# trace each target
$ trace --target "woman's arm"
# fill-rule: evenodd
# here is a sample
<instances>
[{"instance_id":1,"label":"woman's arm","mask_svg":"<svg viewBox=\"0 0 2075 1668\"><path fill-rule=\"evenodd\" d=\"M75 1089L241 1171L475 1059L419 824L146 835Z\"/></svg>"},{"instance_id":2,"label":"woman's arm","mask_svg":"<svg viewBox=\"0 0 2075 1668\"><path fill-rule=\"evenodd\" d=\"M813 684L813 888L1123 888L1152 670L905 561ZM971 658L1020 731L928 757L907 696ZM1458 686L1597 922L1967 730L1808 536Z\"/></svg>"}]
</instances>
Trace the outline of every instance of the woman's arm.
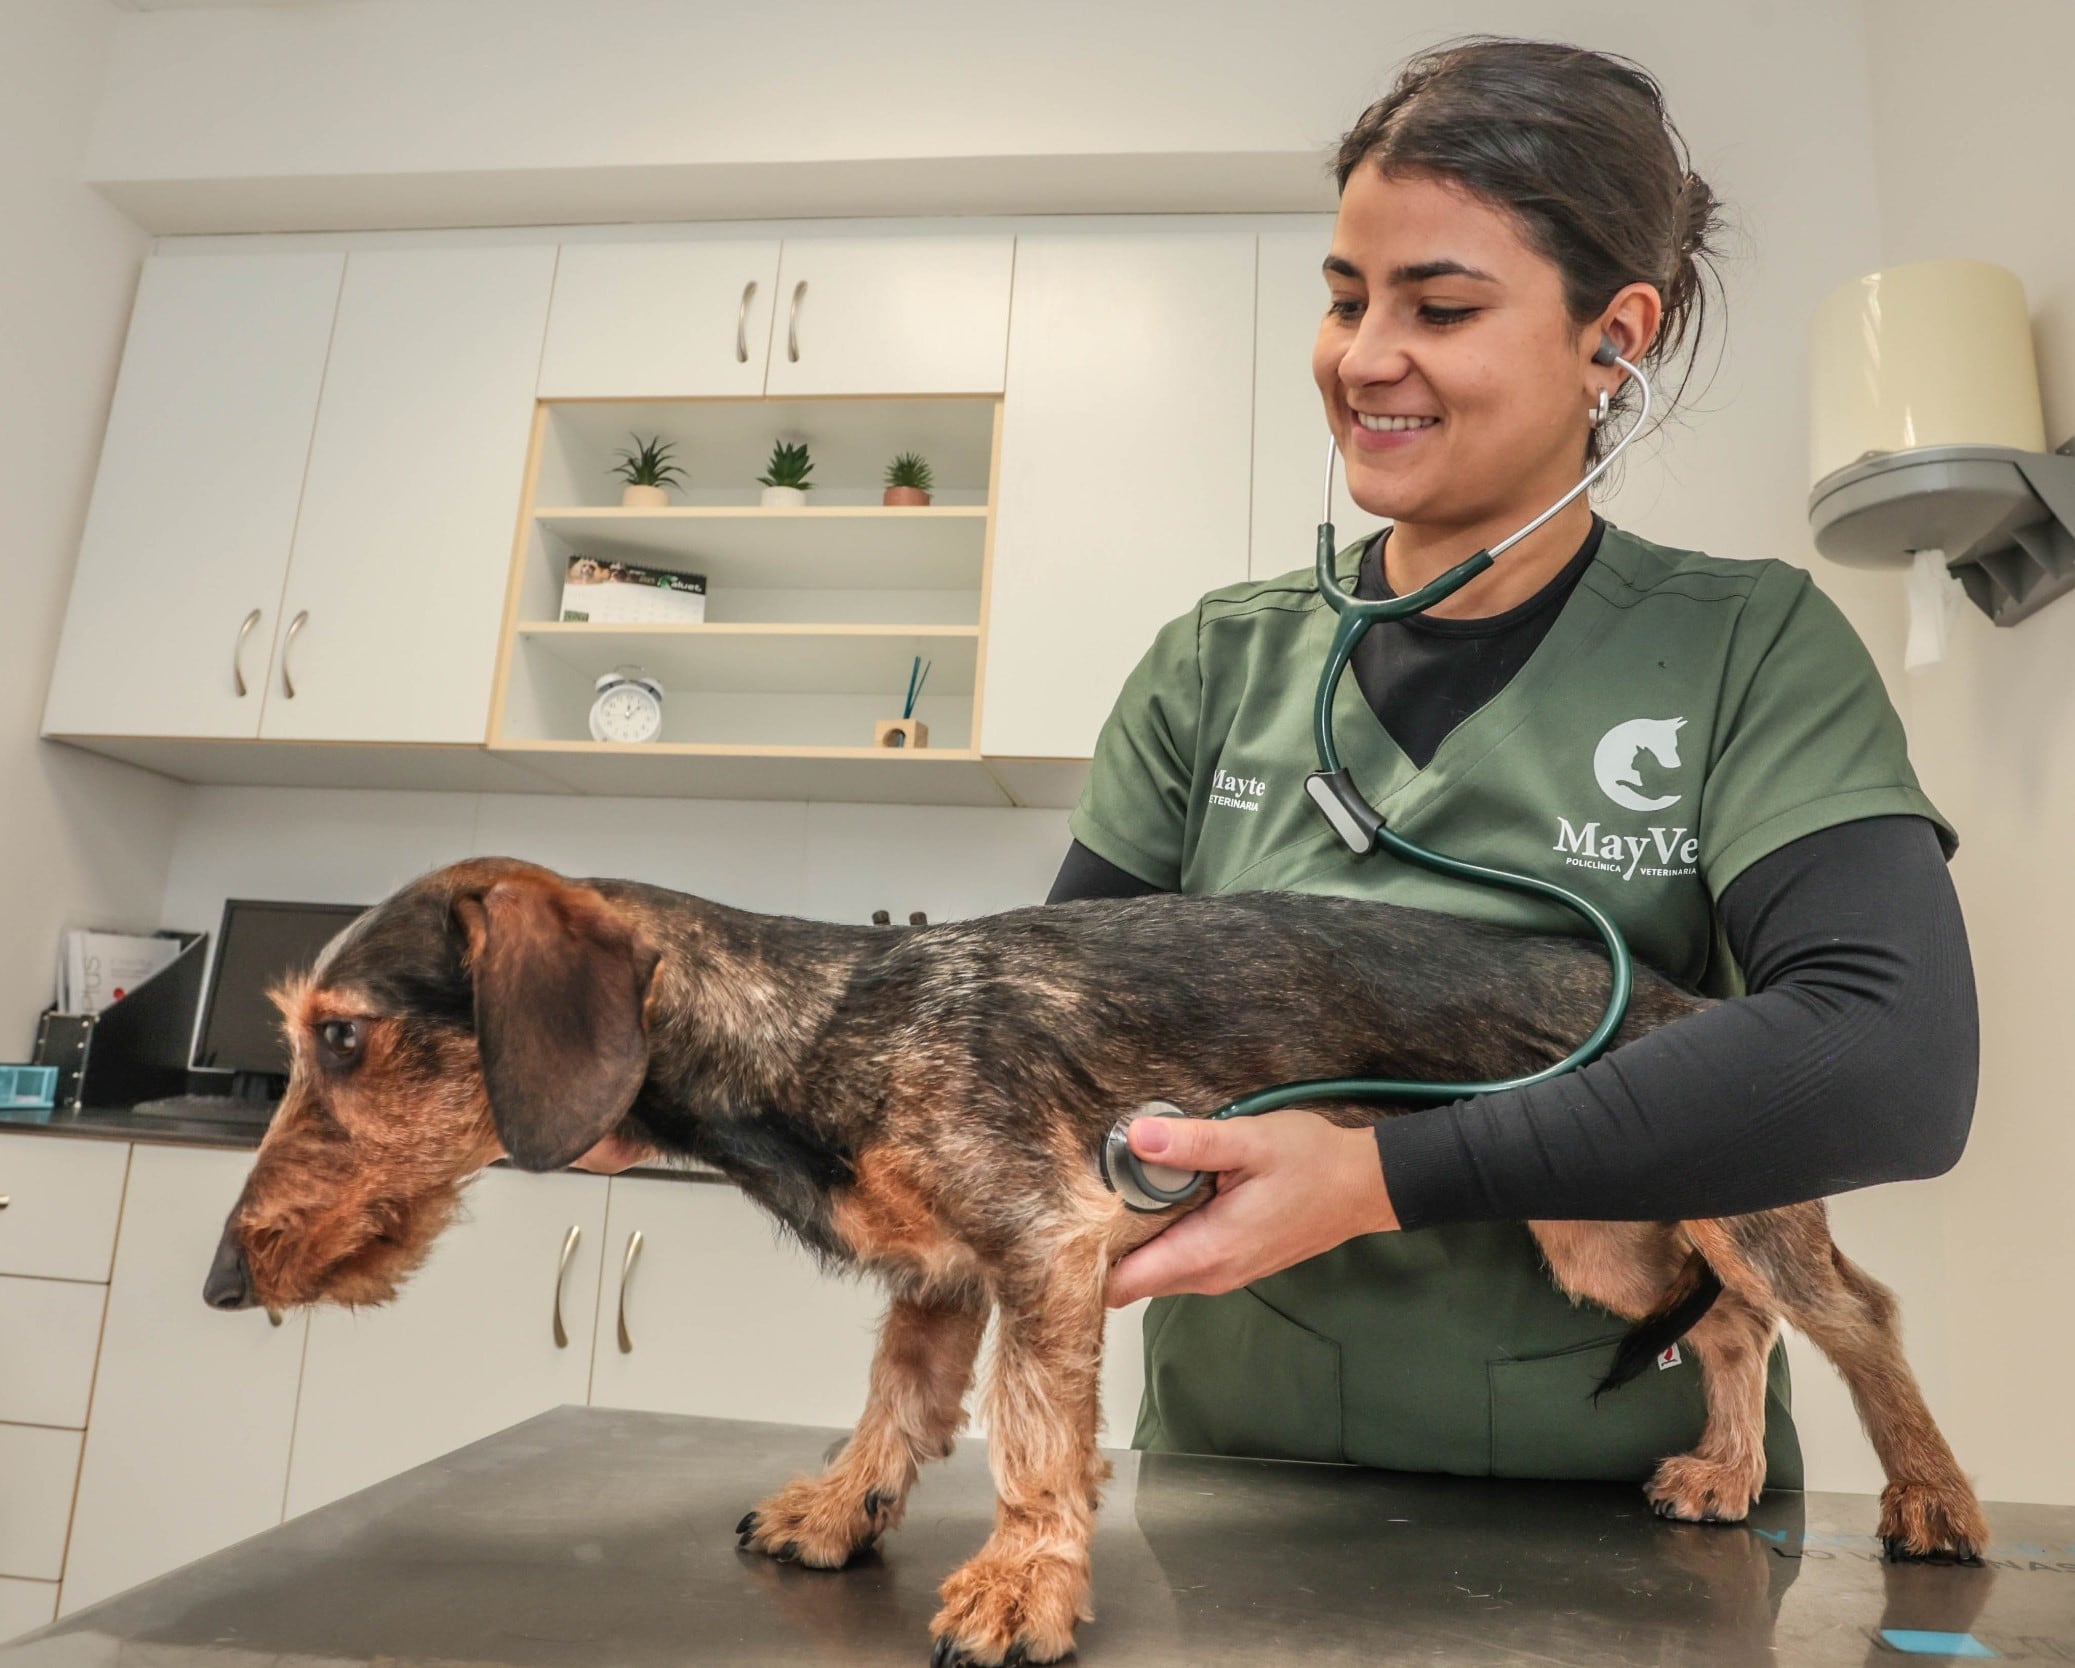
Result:
<instances>
[{"instance_id":1,"label":"woman's arm","mask_svg":"<svg viewBox=\"0 0 2075 1668\"><path fill-rule=\"evenodd\" d=\"M1581 1070L1536 1086L1396 1117L1378 1126L1377 1139L1392 1203L1403 1227L1504 1219L1682 1219L1743 1213L1868 1185L1940 1174L1957 1162L1971 1122L1978 1060L1978 1014L1964 924L1932 823L1900 815L1844 823L1804 837L1755 862L1724 890L1717 912L1750 994L1665 1025Z\"/></svg>"}]
</instances>

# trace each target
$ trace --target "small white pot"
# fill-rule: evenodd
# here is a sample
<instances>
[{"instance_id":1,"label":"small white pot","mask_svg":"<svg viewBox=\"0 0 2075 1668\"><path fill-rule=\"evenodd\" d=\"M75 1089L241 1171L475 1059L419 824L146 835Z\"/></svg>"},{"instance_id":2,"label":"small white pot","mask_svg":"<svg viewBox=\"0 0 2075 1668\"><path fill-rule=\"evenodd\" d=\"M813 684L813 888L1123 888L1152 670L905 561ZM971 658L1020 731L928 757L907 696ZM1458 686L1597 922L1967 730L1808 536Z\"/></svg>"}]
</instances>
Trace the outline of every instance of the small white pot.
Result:
<instances>
[{"instance_id":1,"label":"small white pot","mask_svg":"<svg viewBox=\"0 0 2075 1668\"><path fill-rule=\"evenodd\" d=\"M807 501L806 492L798 487L767 486L762 489L761 502L764 507L804 507Z\"/></svg>"},{"instance_id":2,"label":"small white pot","mask_svg":"<svg viewBox=\"0 0 2075 1668\"><path fill-rule=\"evenodd\" d=\"M669 506L668 489L655 485L626 484L623 488L621 503L622 507L660 508Z\"/></svg>"}]
</instances>

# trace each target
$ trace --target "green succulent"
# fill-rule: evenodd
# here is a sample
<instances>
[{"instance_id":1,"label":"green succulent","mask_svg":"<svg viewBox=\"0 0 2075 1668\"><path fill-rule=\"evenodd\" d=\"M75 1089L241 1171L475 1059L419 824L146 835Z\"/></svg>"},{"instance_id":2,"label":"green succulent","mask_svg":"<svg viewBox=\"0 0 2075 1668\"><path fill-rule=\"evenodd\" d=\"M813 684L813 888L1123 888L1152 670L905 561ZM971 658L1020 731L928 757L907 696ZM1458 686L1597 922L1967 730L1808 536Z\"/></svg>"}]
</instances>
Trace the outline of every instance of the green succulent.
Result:
<instances>
[{"instance_id":1,"label":"green succulent","mask_svg":"<svg viewBox=\"0 0 2075 1668\"><path fill-rule=\"evenodd\" d=\"M676 465L667 461L672 446L657 435L644 444L637 434L630 434L639 448L638 452L623 450L616 454L623 460L614 470L631 484L661 486L671 484L682 485L682 477Z\"/></svg>"},{"instance_id":2,"label":"green succulent","mask_svg":"<svg viewBox=\"0 0 2075 1668\"><path fill-rule=\"evenodd\" d=\"M933 489L933 474L930 466L919 453L905 452L896 457L887 467L885 474L885 485L889 487L907 487L929 492Z\"/></svg>"},{"instance_id":3,"label":"green succulent","mask_svg":"<svg viewBox=\"0 0 2075 1668\"><path fill-rule=\"evenodd\" d=\"M767 473L759 478L760 484L771 487L785 487L811 491L812 483L807 479L813 468L806 443L792 444L781 441L775 444Z\"/></svg>"}]
</instances>

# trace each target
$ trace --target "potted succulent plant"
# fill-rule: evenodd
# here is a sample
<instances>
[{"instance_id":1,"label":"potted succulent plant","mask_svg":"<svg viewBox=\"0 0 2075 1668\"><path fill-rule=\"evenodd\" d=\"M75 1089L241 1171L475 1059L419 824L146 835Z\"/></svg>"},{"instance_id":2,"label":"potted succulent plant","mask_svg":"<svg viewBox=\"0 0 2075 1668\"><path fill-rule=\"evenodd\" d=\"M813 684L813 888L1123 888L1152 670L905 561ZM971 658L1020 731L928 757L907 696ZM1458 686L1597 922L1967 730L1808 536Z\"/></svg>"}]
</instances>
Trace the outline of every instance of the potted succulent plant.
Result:
<instances>
[{"instance_id":1,"label":"potted succulent plant","mask_svg":"<svg viewBox=\"0 0 2075 1668\"><path fill-rule=\"evenodd\" d=\"M623 461L614 469L629 483L623 488L621 502L623 507L664 507L670 501L665 487L673 482L682 487L682 477L676 465L668 461L671 445L657 436L644 443L637 434L632 434L639 452L621 451L617 454Z\"/></svg>"},{"instance_id":2,"label":"potted succulent plant","mask_svg":"<svg viewBox=\"0 0 2075 1668\"><path fill-rule=\"evenodd\" d=\"M889 506L928 506L931 502L933 475L930 466L918 453L906 452L897 456L886 470L883 503Z\"/></svg>"},{"instance_id":3,"label":"potted succulent plant","mask_svg":"<svg viewBox=\"0 0 2075 1668\"><path fill-rule=\"evenodd\" d=\"M812 464L806 442L794 444L781 441L776 443L766 473L758 479L764 488L760 501L767 507L787 506L796 508L806 503L806 493L813 486L809 480Z\"/></svg>"}]
</instances>

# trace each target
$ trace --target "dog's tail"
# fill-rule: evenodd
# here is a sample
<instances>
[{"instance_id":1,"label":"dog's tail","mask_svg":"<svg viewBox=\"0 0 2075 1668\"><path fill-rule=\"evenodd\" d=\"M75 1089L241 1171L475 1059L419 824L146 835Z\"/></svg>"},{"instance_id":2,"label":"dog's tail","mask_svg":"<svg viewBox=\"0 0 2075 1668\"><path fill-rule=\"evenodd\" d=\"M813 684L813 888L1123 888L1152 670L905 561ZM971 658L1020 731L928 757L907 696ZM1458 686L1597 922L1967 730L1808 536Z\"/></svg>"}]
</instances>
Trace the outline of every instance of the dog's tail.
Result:
<instances>
[{"instance_id":1,"label":"dog's tail","mask_svg":"<svg viewBox=\"0 0 2075 1668\"><path fill-rule=\"evenodd\" d=\"M1691 1254L1654 1310L1638 1322L1621 1341L1609 1372L1593 1392L1594 1399L1633 1380L1671 1345L1682 1339L1713 1305L1723 1290L1719 1276L1697 1251Z\"/></svg>"}]
</instances>

